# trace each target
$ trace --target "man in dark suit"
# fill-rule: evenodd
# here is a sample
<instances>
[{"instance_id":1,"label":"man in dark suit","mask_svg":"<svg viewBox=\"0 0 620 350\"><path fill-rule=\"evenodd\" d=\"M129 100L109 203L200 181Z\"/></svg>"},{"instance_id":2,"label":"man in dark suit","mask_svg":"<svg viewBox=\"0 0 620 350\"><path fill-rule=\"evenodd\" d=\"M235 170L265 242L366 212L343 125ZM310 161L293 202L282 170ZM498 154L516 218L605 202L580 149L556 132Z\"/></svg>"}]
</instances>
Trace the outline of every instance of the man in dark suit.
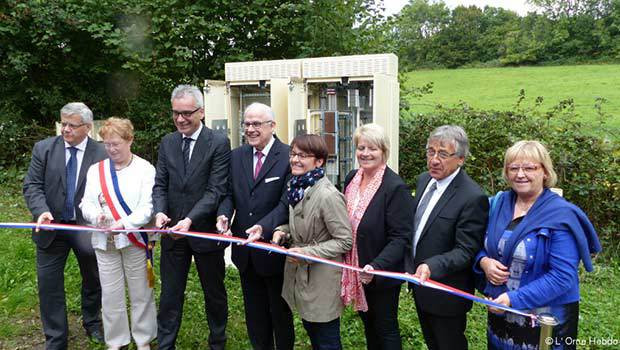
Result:
<instances>
[{"instance_id":1,"label":"man in dark suit","mask_svg":"<svg viewBox=\"0 0 620 350\"><path fill-rule=\"evenodd\" d=\"M274 228L288 221L288 203L286 199L287 183L290 173L289 154L290 148L274 136L275 123L274 114L270 107L259 103L253 103L245 109L243 126L247 143L232 151L230 173L236 175L229 180L229 193L220 206L218 213L218 230L244 238L249 242L259 241L267 242L271 240ZM232 259L239 270L245 306L246 325L250 341L254 349L274 349L274 336L276 349L294 349L294 329L291 311L281 295L283 279L284 256L279 254L270 254L262 250L254 249L241 245L234 245L232 249ZM228 222L235 211L232 229L228 232Z\"/></svg>"},{"instance_id":2,"label":"man in dark suit","mask_svg":"<svg viewBox=\"0 0 620 350\"><path fill-rule=\"evenodd\" d=\"M414 228L411 251L406 256L406 270L416 275L423 281L429 278L468 292L474 293L474 281L472 271L473 259L481 247L488 217L488 200L478 185L461 168L468 153L469 144L465 131L459 126L446 125L435 129L428 139L426 149L428 172L419 175L414 203ZM456 350L468 348L467 340L464 333L466 328L466 314L472 307L471 301L429 288L412 285L416 307L426 344L430 350Z\"/></svg>"},{"instance_id":3,"label":"man in dark suit","mask_svg":"<svg viewBox=\"0 0 620 350\"><path fill-rule=\"evenodd\" d=\"M70 224L85 224L79 207L84 192L86 176L89 166L107 157L104 146L87 136L93 124L93 113L85 104L78 102L66 104L60 111L61 121L61 136L51 137L36 143L32 152L32 157L23 187L23 194L34 219L39 224L47 224L52 222ZM83 325L87 333L94 341L103 343L101 316L101 290L95 254L91 244L91 235L83 232L56 231L36 230L31 234L36 246L38 290L41 318L46 339L46 349L66 349L68 345L68 328L64 282L64 270L69 251L73 250L78 262L82 279L82 288L81 301Z\"/></svg>"},{"instance_id":4,"label":"man in dark suit","mask_svg":"<svg viewBox=\"0 0 620 350\"><path fill-rule=\"evenodd\" d=\"M153 190L153 200L157 228L173 224L172 230L214 232L218 206L227 189L230 148L229 140L223 135L214 132L201 123L204 116L202 93L196 86L180 85L172 92L172 118L178 131L166 135L162 140L159 149L155 183ZM225 271L224 258L224 245L210 240L173 235L168 235L161 238L162 247L160 269L162 287L158 320L158 337L159 349L174 349L177 336L181 324L185 290L189 269L193 257L203 290L207 319L210 332L209 345L211 349L224 349L226 341L226 328L228 313L227 296L224 284Z\"/></svg>"}]
</instances>

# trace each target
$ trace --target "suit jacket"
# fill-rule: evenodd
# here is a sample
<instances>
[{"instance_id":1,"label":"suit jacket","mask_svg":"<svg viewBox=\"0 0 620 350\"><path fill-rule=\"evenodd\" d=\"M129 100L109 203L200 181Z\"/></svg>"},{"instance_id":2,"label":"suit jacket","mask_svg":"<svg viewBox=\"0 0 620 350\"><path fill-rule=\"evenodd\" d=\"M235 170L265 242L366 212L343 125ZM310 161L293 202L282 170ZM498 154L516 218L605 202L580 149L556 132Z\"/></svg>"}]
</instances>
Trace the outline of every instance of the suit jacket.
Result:
<instances>
[{"instance_id":1,"label":"suit jacket","mask_svg":"<svg viewBox=\"0 0 620 350\"><path fill-rule=\"evenodd\" d=\"M162 212L168 216L173 224L187 217L193 221L190 230L204 232L215 232L216 215L219 204L226 192L230 157L230 144L226 136L214 132L204 125L194 145L194 147L186 175L184 171L182 148L182 134L178 132L169 133L162 139L159 149L153 197L154 213ZM186 237L191 248L198 253L203 253L224 249L226 245L200 238ZM166 235L161 241L162 249L172 249L176 241Z\"/></svg>"},{"instance_id":2,"label":"suit jacket","mask_svg":"<svg viewBox=\"0 0 620 350\"><path fill-rule=\"evenodd\" d=\"M359 264L362 268L368 263L376 269L398 272L404 272L404 257L413 227L413 222L410 215L414 211L413 200L410 189L394 171L387 167L380 186L368 206L358 226L356 240ZM399 285L403 281L379 276L375 276L366 288L379 289L393 287ZM353 170L347 176L345 180L345 191L358 170Z\"/></svg>"},{"instance_id":3,"label":"suit jacket","mask_svg":"<svg viewBox=\"0 0 620 350\"><path fill-rule=\"evenodd\" d=\"M474 279L472 265L477 252L481 249L488 218L488 199L479 186L461 169L442 195L434 207L421 233L417 246L415 260L413 260L411 246L408 247L405 264L407 272L414 273L418 265L425 263L429 266L431 273L431 279L471 293L474 293ZM446 317L462 315L471 309L472 301L448 294L444 292L414 285L413 289L417 305L425 312ZM419 176L414 203L416 209L427 185L431 179L430 175L426 172Z\"/></svg>"},{"instance_id":4,"label":"suit jacket","mask_svg":"<svg viewBox=\"0 0 620 350\"><path fill-rule=\"evenodd\" d=\"M289 152L290 147L276 138L266 158L256 179L253 178L253 147L247 144L240 146L231 152L230 173L235 175L229 177L228 186L228 193L220 205L217 216L224 215L230 219L235 211L234 220L230 229L235 237L247 238L245 230L256 224L262 225L263 231L263 237L261 241L267 242L271 241L274 228L287 222L288 216L287 184L290 174ZM232 245L232 260L242 274L247 267L250 258L255 269L260 276L271 276L283 273L284 261L284 256L280 254L269 254L265 251L238 245Z\"/></svg>"},{"instance_id":5,"label":"suit jacket","mask_svg":"<svg viewBox=\"0 0 620 350\"><path fill-rule=\"evenodd\" d=\"M307 189L302 200L293 208L289 206L289 223L277 228L286 233L290 233L292 242L291 247L301 247L306 254L339 262L343 262L343 254L350 250L352 246L351 226L348 217L344 197L327 178L323 177L312 186ZM301 260L299 264L285 262L284 278L282 290L282 296L291 309L297 309L302 319L312 322L328 322L340 316L343 309L343 304L340 296L342 269L325 264Z\"/></svg>"},{"instance_id":6,"label":"suit jacket","mask_svg":"<svg viewBox=\"0 0 620 350\"><path fill-rule=\"evenodd\" d=\"M33 148L31 161L23 185L23 192L27 205L35 220L43 213L49 211L57 221L61 219L66 197L66 175L65 144L62 136L55 136L37 142ZM85 224L79 205L84 194L86 174L91 165L108 157L103 145L88 137L87 145L85 150L77 180L74 202L77 224ZM56 235L55 231L42 231L38 233L33 230L32 239L40 248L45 249L51 244Z\"/></svg>"}]
</instances>

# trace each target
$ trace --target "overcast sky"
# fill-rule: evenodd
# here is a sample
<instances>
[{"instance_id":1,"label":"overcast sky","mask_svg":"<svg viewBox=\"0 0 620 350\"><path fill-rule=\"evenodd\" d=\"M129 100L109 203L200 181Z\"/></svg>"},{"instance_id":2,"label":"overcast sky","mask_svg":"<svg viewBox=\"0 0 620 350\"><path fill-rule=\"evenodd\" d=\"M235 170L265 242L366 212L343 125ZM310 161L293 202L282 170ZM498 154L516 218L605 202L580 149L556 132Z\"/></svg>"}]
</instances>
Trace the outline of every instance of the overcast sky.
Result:
<instances>
[{"instance_id":1,"label":"overcast sky","mask_svg":"<svg viewBox=\"0 0 620 350\"><path fill-rule=\"evenodd\" d=\"M489 0L444 0L444 3L450 8L454 8L460 5L466 5L464 6L475 5L480 8L482 8L486 5L508 9L512 10L521 15L527 15L528 10L532 11L532 7L527 4L525 0L497 0L493 1ZM410 0L384 0L384 5L386 9L386 14L390 15L398 13ZM437 2L439 1L431 0L431 2Z\"/></svg>"}]
</instances>

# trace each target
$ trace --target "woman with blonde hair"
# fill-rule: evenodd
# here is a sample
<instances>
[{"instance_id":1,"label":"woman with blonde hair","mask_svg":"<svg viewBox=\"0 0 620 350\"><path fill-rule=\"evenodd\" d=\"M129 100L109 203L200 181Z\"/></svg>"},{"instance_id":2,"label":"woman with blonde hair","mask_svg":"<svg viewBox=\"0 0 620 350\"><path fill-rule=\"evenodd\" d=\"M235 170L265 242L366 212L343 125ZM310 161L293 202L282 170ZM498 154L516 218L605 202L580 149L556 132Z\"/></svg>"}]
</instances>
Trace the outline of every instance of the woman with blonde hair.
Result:
<instances>
[{"instance_id":1,"label":"woman with blonde hair","mask_svg":"<svg viewBox=\"0 0 620 350\"><path fill-rule=\"evenodd\" d=\"M581 260L588 272L593 270L590 254L601 251L601 247L594 228L583 211L550 190L555 185L557 178L548 150L539 141L519 141L506 151L503 171L503 175L511 189L495 196L492 200L484 248L478 255L473 269L484 280L483 293L497 303L535 314L550 313L560 322L553 330L553 349L575 349L575 343L569 341L577 338L579 310L579 284L578 267ZM538 349L540 326L533 327L525 317L509 313L502 313L491 307L488 317L487 337L489 349Z\"/></svg>"},{"instance_id":2,"label":"woman with blonde hair","mask_svg":"<svg viewBox=\"0 0 620 350\"><path fill-rule=\"evenodd\" d=\"M102 311L105 342L109 349L118 349L130 343L132 335L139 350L150 349L150 343L157 335L156 311L152 285L152 270L146 267L152 254L152 246L158 236L135 233L112 233L92 232L92 243L96 254L102 290ZM91 166L88 171L85 191L81 204L84 218L94 226L111 230L140 228L151 220L153 208L151 196L155 173L154 167L147 161L132 153L131 148L134 137L132 124L128 119L110 118L105 121L99 132L109 158ZM125 295L125 286L127 286L131 305L131 332L129 325Z\"/></svg>"},{"instance_id":3,"label":"woman with blonde hair","mask_svg":"<svg viewBox=\"0 0 620 350\"><path fill-rule=\"evenodd\" d=\"M405 251L414 225L410 214L414 212L412 193L400 176L387 166L390 148L390 143L382 127L377 124L366 124L357 128L353 137L359 169L352 170L346 177L344 189L348 216L351 223L353 236L353 249L345 255L345 263L361 267L368 271L376 269L403 272ZM398 320L398 310L399 298L402 281L346 270L343 273L341 294L345 304L352 304L354 310L358 312L364 324L367 349L402 349Z\"/></svg>"}]
</instances>

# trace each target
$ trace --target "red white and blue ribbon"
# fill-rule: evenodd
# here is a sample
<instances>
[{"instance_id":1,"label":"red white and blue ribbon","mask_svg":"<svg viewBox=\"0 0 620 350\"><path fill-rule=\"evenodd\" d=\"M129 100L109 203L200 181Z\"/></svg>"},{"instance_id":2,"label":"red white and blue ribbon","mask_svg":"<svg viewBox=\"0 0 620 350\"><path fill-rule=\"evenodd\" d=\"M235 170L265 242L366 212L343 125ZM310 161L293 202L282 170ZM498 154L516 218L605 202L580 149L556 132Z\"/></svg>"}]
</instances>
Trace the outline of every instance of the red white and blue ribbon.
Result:
<instances>
[{"instance_id":1,"label":"red white and blue ribbon","mask_svg":"<svg viewBox=\"0 0 620 350\"><path fill-rule=\"evenodd\" d=\"M537 320L537 315L515 309L477 296L472 294L429 279L422 283L417 276L406 273L394 272L379 270L364 271L361 267L354 266L306 254L291 251L280 246L261 242L253 242L246 245L250 247L314 262L322 263L336 267L401 280L425 287L432 288L438 290L483 304L501 310L530 318L533 322ZM189 231L176 231L160 229L143 229L137 230L134 229L130 230L113 230L112 232L124 233L127 232L154 232L165 233L212 240L229 243L241 244L246 241L241 238L212 233ZM110 232L107 230L86 226L59 224L42 224L37 227L42 230L56 230L102 232ZM34 229L38 226L34 223L0 223L0 228Z\"/></svg>"}]
</instances>

